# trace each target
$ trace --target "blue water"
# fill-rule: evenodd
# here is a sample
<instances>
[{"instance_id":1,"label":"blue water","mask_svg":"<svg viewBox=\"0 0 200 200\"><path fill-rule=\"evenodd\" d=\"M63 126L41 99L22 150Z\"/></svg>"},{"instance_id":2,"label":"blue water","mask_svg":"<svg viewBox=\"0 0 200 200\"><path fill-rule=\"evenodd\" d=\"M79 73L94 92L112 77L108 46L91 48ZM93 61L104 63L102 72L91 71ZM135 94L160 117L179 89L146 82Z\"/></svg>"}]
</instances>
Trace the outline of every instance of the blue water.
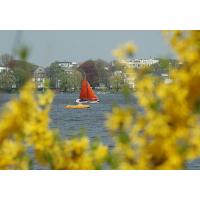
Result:
<instances>
[{"instance_id":1,"label":"blue water","mask_svg":"<svg viewBox=\"0 0 200 200\"><path fill-rule=\"evenodd\" d=\"M84 129L85 133L89 136L90 140L95 140L93 139L98 138L110 147L112 147L113 143L104 125L106 117L106 113L109 113L112 109L112 105L115 104L124 105L125 103L124 97L120 94L99 94L100 102L99 104L90 104L91 108L87 109L78 110L74 109L70 110L71 109L65 109L64 106L70 104L74 104L76 98L78 98L78 94L68 94L64 93L62 94L58 94L55 96L50 114L51 120L52 120L50 125L51 127L59 130L62 137L65 138L70 138L80 133L80 129ZM0 107L11 98L17 95L13 94L0 94ZM195 159L197 160L191 162L187 164L187 169L200 169L200 159ZM135 101L133 97L132 102L135 105Z\"/></svg>"},{"instance_id":2,"label":"blue water","mask_svg":"<svg viewBox=\"0 0 200 200\"><path fill-rule=\"evenodd\" d=\"M99 95L100 103L96 104L90 104L91 108L78 110L74 109L65 109L64 106L74 104L75 100L78 96L78 94L60 94L55 97L51 113L51 118L52 120L51 127L55 128L59 128L62 136L67 138L71 137L80 132L80 129L84 129L88 136L92 140L98 137L105 143L112 147L112 141L109 136L105 128L104 124L106 117L106 113L110 112L112 108L112 104L115 103L122 105L125 104L124 97L119 94L109 94Z\"/></svg>"}]
</instances>

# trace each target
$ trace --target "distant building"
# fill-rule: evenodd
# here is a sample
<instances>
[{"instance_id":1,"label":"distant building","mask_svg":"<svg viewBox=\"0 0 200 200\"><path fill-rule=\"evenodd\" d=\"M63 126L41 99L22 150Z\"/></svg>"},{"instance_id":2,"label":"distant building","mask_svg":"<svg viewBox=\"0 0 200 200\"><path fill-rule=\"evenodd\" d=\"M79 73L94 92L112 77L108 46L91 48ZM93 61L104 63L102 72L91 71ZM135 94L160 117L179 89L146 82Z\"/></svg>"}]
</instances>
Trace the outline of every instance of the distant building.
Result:
<instances>
[{"instance_id":1,"label":"distant building","mask_svg":"<svg viewBox=\"0 0 200 200\"><path fill-rule=\"evenodd\" d=\"M150 58L151 59L137 59L122 61L123 64L123 62L127 64L131 67L136 68L141 68L142 66L146 66L148 67L155 64L159 63L159 60ZM135 88L135 79L133 75L129 74L128 74L126 75L125 76L125 80L127 83L131 88ZM130 71L129 73L131 73Z\"/></svg>"},{"instance_id":2,"label":"distant building","mask_svg":"<svg viewBox=\"0 0 200 200\"><path fill-rule=\"evenodd\" d=\"M3 72L5 72L9 70L8 67L6 67L0 66L0 73Z\"/></svg>"},{"instance_id":3,"label":"distant building","mask_svg":"<svg viewBox=\"0 0 200 200\"><path fill-rule=\"evenodd\" d=\"M159 60L150 58L151 59L136 59L123 61L126 63L131 66L135 68L139 68L143 66L151 66L151 65L159 63Z\"/></svg>"},{"instance_id":4,"label":"distant building","mask_svg":"<svg viewBox=\"0 0 200 200\"><path fill-rule=\"evenodd\" d=\"M155 64L159 64L159 59L150 58L148 59L135 59L123 60L119 63L126 64L131 68L139 69L140 68L144 66L150 67L151 66ZM135 79L133 74L130 74L130 73L133 73L130 71L125 74L124 76L124 80L130 87L131 88L135 88ZM116 61L112 61L110 65L111 68L114 68L116 65ZM168 83L170 82L170 79L166 78L165 77L165 82ZM122 71L116 71L113 73L117 74L115 73L119 74L123 72ZM128 73L129 73L128 75L127 73Z\"/></svg>"},{"instance_id":5,"label":"distant building","mask_svg":"<svg viewBox=\"0 0 200 200\"><path fill-rule=\"evenodd\" d=\"M33 72L33 76L32 79L35 83L36 84L36 88L40 90L45 88L45 80L46 76L45 69L43 67L39 67Z\"/></svg>"},{"instance_id":6,"label":"distant building","mask_svg":"<svg viewBox=\"0 0 200 200\"><path fill-rule=\"evenodd\" d=\"M77 67L79 66L77 62L65 61L61 61L63 62L57 62L58 66L65 68L69 68L68 69L70 68Z\"/></svg>"},{"instance_id":7,"label":"distant building","mask_svg":"<svg viewBox=\"0 0 200 200\"><path fill-rule=\"evenodd\" d=\"M73 68L78 68L79 66L80 65L76 62L67 61L63 61L61 62L57 62L57 65L63 68L66 74L67 73L72 74Z\"/></svg>"},{"instance_id":8,"label":"distant building","mask_svg":"<svg viewBox=\"0 0 200 200\"><path fill-rule=\"evenodd\" d=\"M130 76L126 76L125 81L129 86L129 87L133 89L134 87L135 89L135 79L134 78Z\"/></svg>"}]
</instances>

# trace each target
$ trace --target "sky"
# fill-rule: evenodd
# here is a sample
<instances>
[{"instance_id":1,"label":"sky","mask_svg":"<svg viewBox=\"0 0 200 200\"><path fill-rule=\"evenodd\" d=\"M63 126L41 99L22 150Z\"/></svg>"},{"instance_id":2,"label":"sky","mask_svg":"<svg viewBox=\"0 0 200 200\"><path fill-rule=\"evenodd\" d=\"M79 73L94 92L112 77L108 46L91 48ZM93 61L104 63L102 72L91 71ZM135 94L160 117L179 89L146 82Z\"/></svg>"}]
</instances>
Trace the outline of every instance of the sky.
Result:
<instances>
[{"instance_id":1,"label":"sky","mask_svg":"<svg viewBox=\"0 0 200 200\"><path fill-rule=\"evenodd\" d=\"M161 31L155 31L117 30L108 31L100 30L62 30L37 31L39 30L22 31L18 31L12 30L6 31L0 30L0 54L9 53L11 55L14 49L24 45L28 46L30 50L29 61L37 65L45 67L50 65L53 61L68 61L81 62L85 61L89 59L103 59L107 61L110 61L114 59L112 55L112 50L116 48L121 44L128 42L132 42L138 46L138 50L134 58L167 57L174 57L170 47L163 38Z\"/></svg>"}]
</instances>

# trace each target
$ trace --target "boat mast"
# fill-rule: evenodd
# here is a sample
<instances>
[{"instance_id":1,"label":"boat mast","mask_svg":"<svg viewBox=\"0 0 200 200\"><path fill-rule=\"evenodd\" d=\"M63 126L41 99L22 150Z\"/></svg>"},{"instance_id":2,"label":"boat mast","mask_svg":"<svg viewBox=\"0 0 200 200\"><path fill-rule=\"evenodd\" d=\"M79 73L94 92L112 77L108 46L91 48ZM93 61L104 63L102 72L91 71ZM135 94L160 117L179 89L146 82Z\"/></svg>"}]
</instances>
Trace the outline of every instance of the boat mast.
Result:
<instances>
[{"instance_id":1,"label":"boat mast","mask_svg":"<svg viewBox=\"0 0 200 200\"><path fill-rule=\"evenodd\" d=\"M83 70L84 76L85 81L86 79L86 90L87 94L86 92L87 95L87 99L88 97L88 83L86 78L86 74Z\"/></svg>"},{"instance_id":2,"label":"boat mast","mask_svg":"<svg viewBox=\"0 0 200 200\"><path fill-rule=\"evenodd\" d=\"M87 88L86 87L87 95L87 100L88 98L88 82L86 78L86 73L84 71L86 83L87 84L86 86Z\"/></svg>"}]
</instances>

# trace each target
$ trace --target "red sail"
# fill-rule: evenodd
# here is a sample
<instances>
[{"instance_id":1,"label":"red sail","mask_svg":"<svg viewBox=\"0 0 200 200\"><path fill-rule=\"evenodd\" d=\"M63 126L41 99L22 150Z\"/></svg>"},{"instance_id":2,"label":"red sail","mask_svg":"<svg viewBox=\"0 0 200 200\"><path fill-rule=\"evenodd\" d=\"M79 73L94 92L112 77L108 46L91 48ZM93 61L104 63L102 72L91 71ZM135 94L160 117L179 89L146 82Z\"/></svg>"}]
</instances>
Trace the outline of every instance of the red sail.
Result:
<instances>
[{"instance_id":1,"label":"red sail","mask_svg":"<svg viewBox=\"0 0 200 200\"><path fill-rule=\"evenodd\" d=\"M92 89L92 88L88 82L88 89L87 87L88 95L88 100L98 100L98 97L97 97Z\"/></svg>"},{"instance_id":2,"label":"red sail","mask_svg":"<svg viewBox=\"0 0 200 200\"><path fill-rule=\"evenodd\" d=\"M82 85L80 95L80 99L87 99L88 95L87 94L87 84L88 84L85 78L82 82Z\"/></svg>"},{"instance_id":3,"label":"red sail","mask_svg":"<svg viewBox=\"0 0 200 200\"><path fill-rule=\"evenodd\" d=\"M80 94L80 99L85 100L98 100L98 98L95 94L90 85L85 78L82 82L82 86Z\"/></svg>"}]
</instances>

